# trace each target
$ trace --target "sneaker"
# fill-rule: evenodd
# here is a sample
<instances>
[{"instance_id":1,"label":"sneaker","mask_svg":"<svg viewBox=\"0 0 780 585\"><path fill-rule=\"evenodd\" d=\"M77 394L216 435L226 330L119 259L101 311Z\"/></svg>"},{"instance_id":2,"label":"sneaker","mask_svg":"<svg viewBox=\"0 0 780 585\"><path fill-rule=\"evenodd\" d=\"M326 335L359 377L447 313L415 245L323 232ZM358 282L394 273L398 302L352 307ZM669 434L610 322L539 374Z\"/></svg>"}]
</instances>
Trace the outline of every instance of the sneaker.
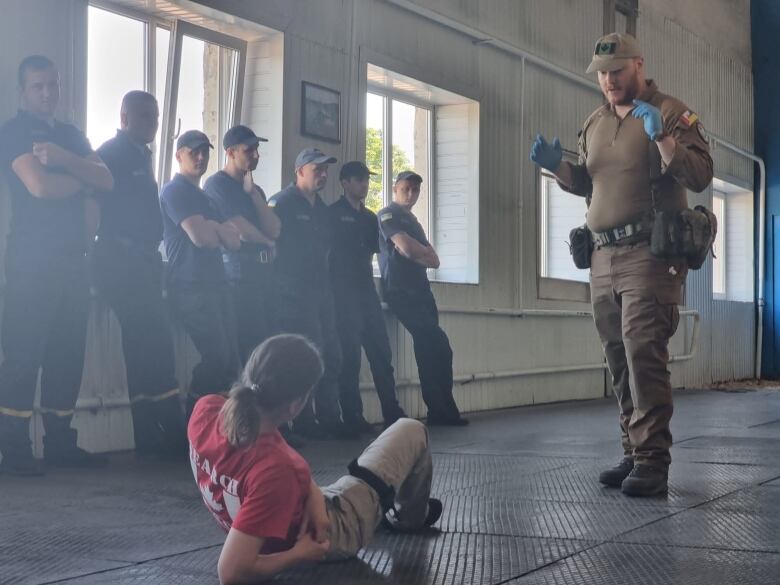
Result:
<instances>
[{"instance_id":1,"label":"sneaker","mask_svg":"<svg viewBox=\"0 0 780 585\"><path fill-rule=\"evenodd\" d=\"M99 468L106 467L109 462L107 455L90 453L74 445L70 444L59 445L50 443L44 447L44 459L46 464L54 466L84 468Z\"/></svg>"},{"instance_id":2,"label":"sneaker","mask_svg":"<svg viewBox=\"0 0 780 585\"><path fill-rule=\"evenodd\" d=\"M623 481L630 473L634 467L634 461L632 457L625 457L613 467L602 471L599 476L599 482L610 487L621 487Z\"/></svg>"},{"instance_id":3,"label":"sneaker","mask_svg":"<svg viewBox=\"0 0 780 585\"><path fill-rule=\"evenodd\" d=\"M427 426L453 426L460 427L469 425L469 420L458 414L443 416L429 414L427 421Z\"/></svg>"},{"instance_id":4,"label":"sneaker","mask_svg":"<svg viewBox=\"0 0 780 585\"><path fill-rule=\"evenodd\" d=\"M630 496L645 497L668 493L668 472L663 469L649 465L643 464L636 464L627 477L623 480L621 488L623 493Z\"/></svg>"},{"instance_id":5,"label":"sneaker","mask_svg":"<svg viewBox=\"0 0 780 585\"><path fill-rule=\"evenodd\" d=\"M12 452L4 453L0 462L0 474L15 476L24 476L28 477L44 475L44 471L41 461L34 457L31 450L28 452Z\"/></svg>"}]
</instances>

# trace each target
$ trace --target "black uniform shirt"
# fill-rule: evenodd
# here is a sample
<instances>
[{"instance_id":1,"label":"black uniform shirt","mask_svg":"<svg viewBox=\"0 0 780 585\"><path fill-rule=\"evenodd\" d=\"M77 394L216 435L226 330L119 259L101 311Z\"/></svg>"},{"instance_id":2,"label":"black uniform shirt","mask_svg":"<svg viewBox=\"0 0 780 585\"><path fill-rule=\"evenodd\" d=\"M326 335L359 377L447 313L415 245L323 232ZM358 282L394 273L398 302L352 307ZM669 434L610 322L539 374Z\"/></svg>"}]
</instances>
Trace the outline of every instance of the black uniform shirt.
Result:
<instances>
[{"instance_id":1,"label":"black uniform shirt","mask_svg":"<svg viewBox=\"0 0 780 585\"><path fill-rule=\"evenodd\" d=\"M331 238L327 208L319 195L315 196L314 205L310 204L306 197L296 185L291 184L270 199L269 204L275 211L281 222L281 233L276 242L276 255L274 270L279 284L291 290L301 292L318 292L329 287L328 259L331 243Z\"/></svg>"},{"instance_id":2,"label":"black uniform shirt","mask_svg":"<svg viewBox=\"0 0 780 585\"><path fill-rule=\"evenodd\" d=\"M333 245L330 256L330 271L334 288L357 290L373 287L373 270L372 259L374 254L379 252L379 238L377 217L373 212L361 205L360 209L355 209L345 197L341 198L329 207Z\"/></svg>"},{"instance_id":3,"label":"black uniform shirt","mask_svg":"<svg viewBox=\"0 0 780 585\"><path fill-rule=\"evenodd\" d=\"M101 198L101 221L98 233L100 239L116 239L127 242L145 252L154 252L158 247L163 235L163 229L157 183L154 176L151 150L144 145L136 144L123 130L118 130L116 136L106 142L98 149L98 153L113 175L115 186L113 192Z\"/></svg>"},{"instance_id":4,"label":"black uniform shirt","mask_svg":"<svg viewBox=\"0 0 780 585\"><path fill-rule=\"evenodd\" d=\"M221 169L206 180L203 189L223 222L240 215L260 231L261 228L257 212L250 195L245 192L243 185ZM255 243L242 242L241 250L235 251L223 250L223 258L225 262L225 268L230 279L235 280L253 281L268 276L269 263L272 257L272 251L265 246ZM266 195L258 188L264 200Z\"/></svg>"},{"instance_id":5,"label":"black uniform shirt","mask_svg":"<svg viewBox=\"0 0 780 585\"><path fill-rule=\"evenodd\" d=\"M430 285L425 267L403 256L397 249L391 239L396 234L403 232L425 246L430 245L421 225L413 214L396 203L392 203L378 212L378 218L380 234L379 240L380 252L379 262L381 274L385 290L402 290L413 291L430 290Z\"/></svg>"},{"instance_id":6,"label":"black uniform shirt","mask_svg":"<svg viewBox=\"0 0 780 585\"><path fill-rule=\"evenodd\" d=\"M211 206L206 194L180 174L176 174L172 180L163 187L160 197L163 219L165 248L168 261L168 273L170 280L191 283L214 283L224 281L225 275L220 248L210 249L197 247L191 240L181 225L182 221L192 216L201 215L206 219L218 221L218 215Z\"/></svg>"},{"instance_id":7,"label":"black uniform shirt","mask_svg":"<svg viewBox=\"0 0 780 585\"><path fill-rule=\"evenodd\" d=\"M21 109L15 117L6 122L0 130L0 160L9 185L12 211L8 241L8 256L22 255L26 258L84 255L86 246L86 232L84 198L82 194L59 199L46 199L33 196L13 170L12 163L23 154L32 152L33 142L51 142L79 156L87 156L93 152L86 136L73 125L55 121L52 126Z\"/></svg>"}]
</instances>

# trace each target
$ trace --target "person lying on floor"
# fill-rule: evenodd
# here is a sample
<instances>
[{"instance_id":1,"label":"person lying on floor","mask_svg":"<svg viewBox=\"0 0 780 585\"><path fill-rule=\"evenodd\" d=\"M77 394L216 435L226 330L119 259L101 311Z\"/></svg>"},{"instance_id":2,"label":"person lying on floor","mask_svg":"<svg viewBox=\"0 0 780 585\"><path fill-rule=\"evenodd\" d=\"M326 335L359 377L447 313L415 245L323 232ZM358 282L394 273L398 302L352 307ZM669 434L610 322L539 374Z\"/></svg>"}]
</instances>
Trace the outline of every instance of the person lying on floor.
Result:
<instances>
[{"instance_id":1,"label":"person lying on floor","mask_svg":"<svg viewBox=\"0 0 780 585\"><path fill-rule=\"evenodd\" d=\"M442 513L441 501L429 498L432 476L432 463L426 427L418 421L404 417L389 427L348 467L349 474L321 490L312 480L309 464L279 435L278 427L296 418L324 371L319 351L303 336L286 334L271 337L253 351L240 378L227 397L211 394L197 401L188 426L192 470L206 506L227 535L217 566L221 585L255 583L305 561L338 560L350 558L370 542L380 522L395 530L412 532L433 525Z\"/></svg>"}]
</instances>

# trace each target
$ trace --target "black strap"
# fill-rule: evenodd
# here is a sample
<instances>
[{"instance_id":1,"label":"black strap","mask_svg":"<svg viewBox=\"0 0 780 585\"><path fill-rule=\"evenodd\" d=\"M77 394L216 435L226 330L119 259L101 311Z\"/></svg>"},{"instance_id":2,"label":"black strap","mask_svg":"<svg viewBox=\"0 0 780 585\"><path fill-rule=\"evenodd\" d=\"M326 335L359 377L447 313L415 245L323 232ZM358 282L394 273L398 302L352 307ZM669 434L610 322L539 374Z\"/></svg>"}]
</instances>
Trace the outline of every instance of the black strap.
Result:
<instances>
[{"instance_id":1,"label":"black strap","mask_svg":"<svg viewBox=\"0 0 780 585\"><path fill-rule=\"evenodd\" d=\"M348 470L349 474L363 481L367 484L378 494L381 506L385 514L391 513L397 521L399 516L395 506L395 489L386 483L378 476L371 471L358 465L357 459L354 459L348 466Z\"/></svg>"}]
</instances>

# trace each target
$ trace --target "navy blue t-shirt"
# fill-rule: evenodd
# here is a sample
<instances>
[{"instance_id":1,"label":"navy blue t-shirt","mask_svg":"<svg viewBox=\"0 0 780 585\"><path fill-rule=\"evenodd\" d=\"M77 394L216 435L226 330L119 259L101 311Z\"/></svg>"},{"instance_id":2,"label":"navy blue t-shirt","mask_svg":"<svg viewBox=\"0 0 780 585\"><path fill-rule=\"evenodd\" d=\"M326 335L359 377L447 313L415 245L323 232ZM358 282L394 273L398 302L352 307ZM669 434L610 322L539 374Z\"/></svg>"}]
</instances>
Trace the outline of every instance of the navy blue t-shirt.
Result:
<instances>
[{"instance_id":1,"label":"navy blue t-shirt","mask_svg":"<svg viewBox=\"0 0 780 585\"><path fill-rule=\"evenodd\" d=\"M86 136L74 126L57 121L50 125L21 109L15 117L6 122L0 130L0 161L9 186L11 197L11 218L7 253L9 257L18 256L29 259L84 255L86 248L86 232L84 198L83 193L60 199L46 199L33 196L13 170L11 165L18 157L32 152L33 142L51 142L79 156L85 157L93 152Z\"/></svg>"},{"instance_id":2,"label":"navy blue t-shirt","mask_svg":"<svg viewBox=\"0 0 780 585\"><path fill-rule=\"evenodd\" d=\"M156 251L162 238L163 230L157 184L154 174L151 150L147 146L133 142L126 132L119 130L116 136L106 142L98 149L98 153L111 172L114 178L114 191L101 197L101 221L98 233L100 239L122 238L143 251L152 252Z\"/></svg>"},{"instance_id":3,"label":"navy blue t-shirt","mask_svg":"<svg viewBox=\"0 0 780 585\"><path fill-rule=\"evenodd\" d=\"M206 180L204 187L205 192L220 217L220 221L224 222L234 217L241 216L259 230L261 230L259 218L251 196L244 191L243 184L237 181L224 171L219 171ZM223 250L223 257L228 276L231 280L252 281L270 277L269 272L273 251L266 246L255 243L242 242L241 250L235 251ZM258 187L259 191L265 201L265 193Z\"/></svg>"},{"instance_id":4,"label":"navy blue t-shirt","mask_svg":"<svg viewBox=\"0 0 780 585\"><path fill-rule=\"evenodd\" d=\"M312 206L296 185L292 184L270 198L269 203L281 221L281 233L276 242L276 255L274 270L279 284L288 290L302 294L309 293L317 293L330 288L328 262L331 243L331 237L327 207L318 194Z\"/></svg>"},{"instance_id":5,"label":"navy blue t-shirt","mask_svg":"<svg viewBox=\"0 0 780 585\"><path fill-rule=\"evenodd\" d=\"M398 290L417 291L430 290L430 285L425 267L403 256L396 248L391 239L393 235L400 233L406 234L425 246L430 245L425 235L423 228L414 215L396 203L392 203L377 213L380 233L379 241L380 249L379 262L383 285L387 291Z\"/></svg>"},{"instance_id":6,"label":"navy blue t-shirt","mask_svg":"<svg viewBox=\"0 0 780 585\"><path fill-rule=\"evenodd\" d=\"M195 283L216 283L225 281L225 275L220 248L209 249L196 247L180 224L183 220L199 214L208 220L219 221L218 215L212 207L206 194L180 174L176 174L173 179L164 186L160 195L160 204L162 212L164 233L163 237L168 261L168 278L174 282Z\"/></svg>"},{"instance_id":7,"label":"navy blue t-shirt","mask_svg":"<svg viewBox=\"0 0 780 585\"><path fill-rule=\"evenodd\" d=\"M344 290L373 288L373 255L379 252L379 237L377 217L372 211L361 205L360 209L355 209L343 195L339 200L328 207L331 224L332 240L332 248L329 260L331 276L334 288Z\"/></svg>"}]
</instances>

